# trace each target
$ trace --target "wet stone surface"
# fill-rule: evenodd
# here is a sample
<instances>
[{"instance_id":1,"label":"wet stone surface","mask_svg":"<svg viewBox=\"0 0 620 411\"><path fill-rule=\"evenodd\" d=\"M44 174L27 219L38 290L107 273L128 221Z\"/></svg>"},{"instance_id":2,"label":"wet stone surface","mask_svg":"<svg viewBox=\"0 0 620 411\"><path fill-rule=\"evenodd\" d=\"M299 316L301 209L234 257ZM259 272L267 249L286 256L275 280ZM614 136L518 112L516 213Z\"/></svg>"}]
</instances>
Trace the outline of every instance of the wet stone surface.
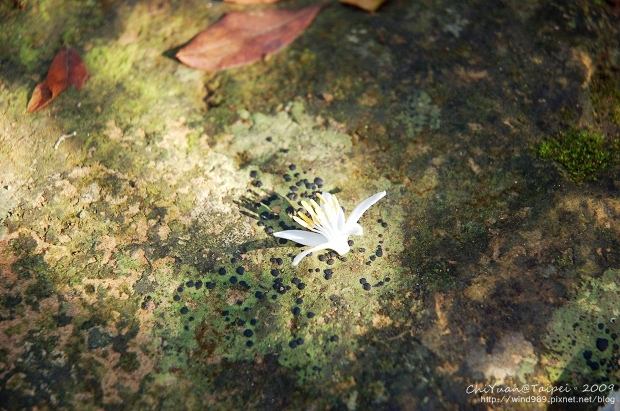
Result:
<instances>
[{"instance_id":1,"label":"wet stone surface","mask_svg":"<svg viewBox=\"0 0 620 411\"><path fill-rule=\"evenodd\" d=\"M560 397L603 397L620 384L619 349L620 206L619 202L620 66L618 19L608 1L493 1L460 2L388 0L374 15L336 3L324 8L306 32L285 50L250 66L210 74L187 69L173 58L175 49L227 12L247 8L222 2L152 1L39 1L0 2L0 303L0 409L218 409L511 409L542 410L548 408L553 387L582 387ZM336 194L347 215L360 201L384 189L388 194L361 217L364 236L349 236L350 252L342 256L331 250L315 252L293 268L292 259L305 248L272 234L301 227L291 217L322 191ZM70 87L41 112L25 115L27 100L63 44L78 49L91 75L81 92ZM491 406L484 388L495 384L507 388L540 385L544 401ZM303 1L263 7L299 7L311 4ZM596 411L601 399L580 408ZM584 384L599 390L584 393Z\"/></svg>"}]
</instances>

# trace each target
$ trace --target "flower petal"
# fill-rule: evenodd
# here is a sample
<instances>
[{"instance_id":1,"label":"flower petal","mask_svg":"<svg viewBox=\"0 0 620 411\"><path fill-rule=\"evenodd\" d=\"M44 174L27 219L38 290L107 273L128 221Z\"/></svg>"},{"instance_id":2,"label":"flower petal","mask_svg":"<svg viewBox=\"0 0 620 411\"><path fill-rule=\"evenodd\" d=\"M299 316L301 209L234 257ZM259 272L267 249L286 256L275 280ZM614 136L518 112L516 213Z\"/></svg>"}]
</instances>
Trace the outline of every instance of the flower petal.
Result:
<instances>
[{"instance_id":1,"label":"flower petal","mask_svg":"<svg viewBox=\"0 0 620 411\"><path fill-rule=\"evenodd\" d=\"M363 227L358 223L354 223L346 227L346 231L344 230L343 229L342 233L348 236L352 235L356 235L360 236L363 235Z\"/></svg>"},{"instance_id":2,"label":"flower petal","mask_svg":"<svg viewBox=\"0 0 620 411\"><path fill-rule=\"evenodd\" d=\"M361 217L369 208L386 195L386 191L382 191L364 200L356 206L349 216L345 225L344 231L352 233L359 230L355 225Z\"/></svg>"},{"instance_id":3,"label":"flower petal","mask_svg":"<svg viewBox=\"0 0 620 411\"><path fill-rule=\"evenodd\" d=\"M302 259L309 254L315 251L318 251L326 249L333 249L332 244L333 243L327 242L322 244L315 247L310 248L302 252L295 257L292 264L293 266L297 266Z\"/></svg>"},{"instance_id":4,"label":"flower petal","mask_svg":"<svg viewBox=\"0 0 620 411\"><path fill-rule=\"evenodd\" d=\"M272 234L276 237L287 239L303 245L313 246L317 246L328 242L327 238L321 234L316 233L307 231L299 230L285 230L287 231L276 232Z\"/></svg>"}]
</instances>

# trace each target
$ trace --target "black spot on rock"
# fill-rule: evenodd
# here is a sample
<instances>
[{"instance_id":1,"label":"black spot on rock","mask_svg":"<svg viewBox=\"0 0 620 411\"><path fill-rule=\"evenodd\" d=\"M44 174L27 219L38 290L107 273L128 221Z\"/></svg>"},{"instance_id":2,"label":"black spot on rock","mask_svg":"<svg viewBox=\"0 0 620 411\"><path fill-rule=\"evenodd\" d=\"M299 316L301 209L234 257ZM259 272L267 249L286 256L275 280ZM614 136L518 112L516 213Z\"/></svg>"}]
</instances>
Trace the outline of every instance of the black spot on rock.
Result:
<instances>
[{"instance_id":1,"label":"black spot on rock","mask_svg":"<svg viewBox=\"0 0 620 411\"><path fill-rule=\"evenodd\" d=\"M609 344L609 341L605 338L597 338L596 342L596 346L598 350L602 352L606 350Z\"/></svg>"},{"instance_id":2,"label":"black spot on rock","mask_svg":"<svg viewBox=\"0 0 620 411\"><path fill-rule=\"evenodd\" d=\"M324 272L324 278L327 280L331 279L333 274L333 270L331 269L325 269Z\"/></svg>"}]
</instances>

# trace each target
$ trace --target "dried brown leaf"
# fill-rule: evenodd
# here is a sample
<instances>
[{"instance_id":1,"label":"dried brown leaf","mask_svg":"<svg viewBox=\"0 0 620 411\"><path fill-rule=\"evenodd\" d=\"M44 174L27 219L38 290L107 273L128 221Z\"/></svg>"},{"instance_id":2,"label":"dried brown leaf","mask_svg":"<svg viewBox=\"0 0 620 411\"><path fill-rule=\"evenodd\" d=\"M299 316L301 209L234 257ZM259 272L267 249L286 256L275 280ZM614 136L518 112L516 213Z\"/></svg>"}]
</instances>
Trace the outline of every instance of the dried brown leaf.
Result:
<instances>
[{"instance_id":1,"label":"dried brown leaf","mask_svg":"<svg viewBox=\"0 0 620 411\"><path fill-rule=\"evenodd\" d=\"M72 47L59 51L53 60L45 80L37 85L27 106L27 113L33 113L43 108L47 105L70 85L74 86L80 91L89 74L79 54Z\"/></svg>"},{"instance_id":2,"label":"dried brown leaf","mask_svg":"<svg viewBox=\"0 0 620 411\"><path fill-rule=\"evenodd\" d=\"M177 52L176 57L184 64L190 67L207 71L213 71L237 67L255 62L270 54L275 53L294 41L307 28L324 5L319 4L299 9L291 10L270 9L258 11L244 12L233 12L225 15L221 20L199 33L187 45Z\"/></svg>"},{"instance_id":3,"label":"dried brown leaf","mask_svg":"<svg viewBox=\"0 0 620 411\"><path fill-rule=\"evenodd\" d=\"M376 11L386 0L340 0L341 3L351 5L362 9L367 11L372 12Z\"/></svg>"}]
</instances>

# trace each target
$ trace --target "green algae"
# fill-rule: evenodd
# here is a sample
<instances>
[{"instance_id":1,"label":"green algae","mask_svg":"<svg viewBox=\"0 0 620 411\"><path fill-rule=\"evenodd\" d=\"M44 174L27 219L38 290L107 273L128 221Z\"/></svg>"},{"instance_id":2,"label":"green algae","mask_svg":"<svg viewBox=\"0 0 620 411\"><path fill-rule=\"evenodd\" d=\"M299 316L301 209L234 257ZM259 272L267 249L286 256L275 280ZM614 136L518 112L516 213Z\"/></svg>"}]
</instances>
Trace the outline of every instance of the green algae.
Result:
<instances>
[{"instance_id":1,"label":"green algae","mask_svg":"<svg viewBox=\"0 0 620 411\"><path fill-rule=\"evenodd\" d=\"M445 261L438 261L421 267L418 274L420 279L432 290L446 291L455 287L458 283L458 278L454 264L450 264Z\"/></svg>"}]
</instances>

